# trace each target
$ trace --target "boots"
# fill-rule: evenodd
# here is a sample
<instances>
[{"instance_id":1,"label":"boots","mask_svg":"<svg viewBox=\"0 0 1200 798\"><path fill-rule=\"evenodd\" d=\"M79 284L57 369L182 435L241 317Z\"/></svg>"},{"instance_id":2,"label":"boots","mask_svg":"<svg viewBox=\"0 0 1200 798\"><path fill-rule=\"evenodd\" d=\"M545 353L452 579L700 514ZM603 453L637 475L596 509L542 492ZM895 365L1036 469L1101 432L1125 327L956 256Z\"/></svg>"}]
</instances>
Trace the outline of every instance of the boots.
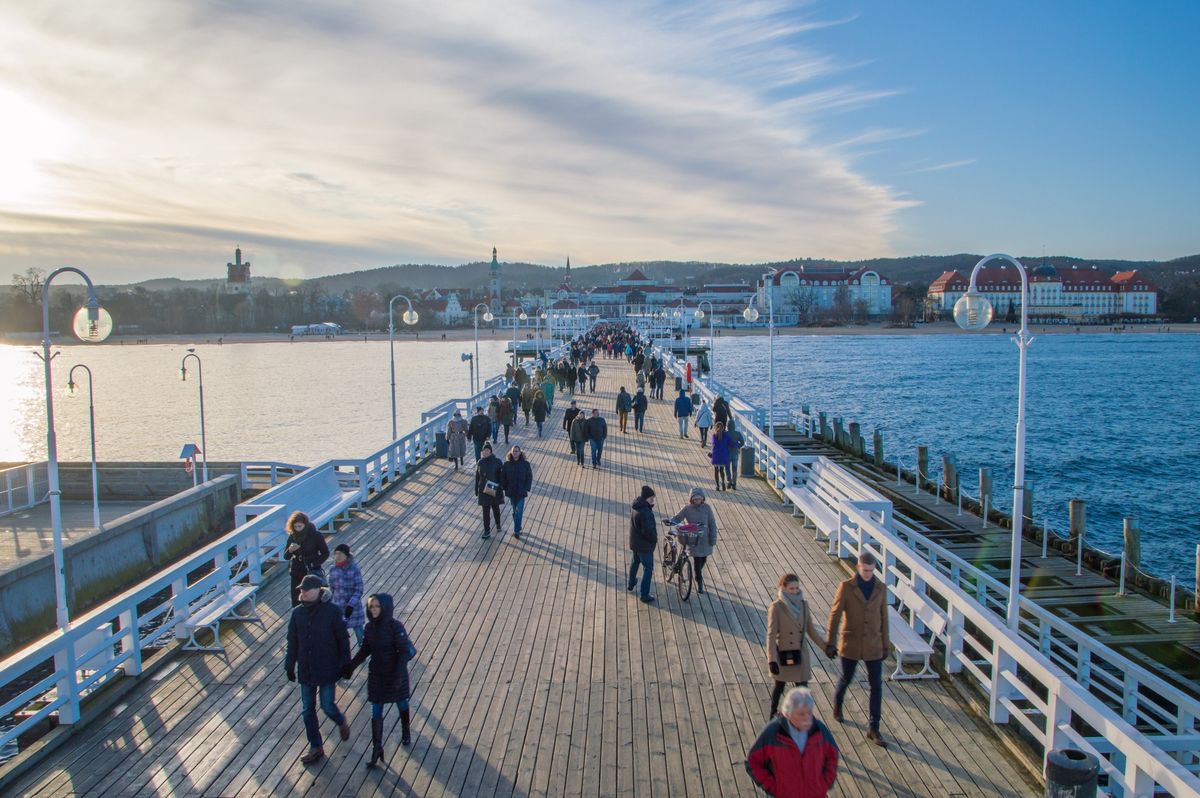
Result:
<instances>
[{"instance_id":1,"label":"boots","mask_svg":"<svg viewBox=\"0 0 1200 798\"><path fill-rule=\"evenodd\" d=\"M411 745L410 730L410 714L408 710L400 711L401 727L402 734L401 739L401 745L406 746Z\"/></svg>"},{"instance_id":2,"label":"boots","mask_svg":"<svg viewBox=\"0 0 1200 798\"><path fill-rule=\"evenodd\" d=\"M371 758L367 765L368 768L374 768L384 755L382 746L383 724L383 717L375 718L373 717L371 721L372 747L372 751Z\"/></svg>"}]
</instances>

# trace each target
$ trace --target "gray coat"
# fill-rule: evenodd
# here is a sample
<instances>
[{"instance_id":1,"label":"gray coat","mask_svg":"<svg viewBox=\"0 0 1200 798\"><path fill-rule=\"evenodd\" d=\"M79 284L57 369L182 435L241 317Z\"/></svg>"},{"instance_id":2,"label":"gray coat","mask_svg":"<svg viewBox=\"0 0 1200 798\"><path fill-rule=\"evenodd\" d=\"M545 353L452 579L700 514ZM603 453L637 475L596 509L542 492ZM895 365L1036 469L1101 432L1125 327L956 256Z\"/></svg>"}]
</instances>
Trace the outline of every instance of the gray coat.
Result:
<instances>
[{"instance_id":1,"label":"gray coat","mask_svg":"<svg viewBox=\"0 0 1200 798\"><path fill-rule=\"evenodd\" d=\"M691 505L690 498L697 495L705 499L704 491L698 487L693 488L689 496L689 502L671 519L676 522L688 522L700 525L703 534L698 544L691 549L692 556L707 557L712 555L717 541L717 525L714 513L710 505L706 501L698 506Z\"/></svg>"},{"instance_id":2,"label":"gray coat","mask_svg":"<svg viewBox=\"0 0 1200 798\"><path fill-rule=\"evenodd\" d=\"M446 432L448 444L448 458L465 458L467 449L468 422L460 417L453 418L448 422Z\"/></svg>"}]
</instances>

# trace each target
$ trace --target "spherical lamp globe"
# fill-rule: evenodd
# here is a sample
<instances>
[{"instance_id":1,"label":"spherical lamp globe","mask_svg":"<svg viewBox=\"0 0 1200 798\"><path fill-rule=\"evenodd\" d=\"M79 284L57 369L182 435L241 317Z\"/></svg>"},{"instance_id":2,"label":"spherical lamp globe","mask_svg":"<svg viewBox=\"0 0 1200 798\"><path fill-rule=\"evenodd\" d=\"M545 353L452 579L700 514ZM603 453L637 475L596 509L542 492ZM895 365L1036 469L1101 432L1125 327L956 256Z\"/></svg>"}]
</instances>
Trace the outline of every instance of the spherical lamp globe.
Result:
<instances>
[{"instance_id":1,"label":"spherical lamp globe","mask_svg":"<svg viewBox=\"0 0 1200 798\"><path fill-rule=\"evenodd\" d=\"M408 325L414 325L419 321L419 316L417 312L413 310L406 310L402 315L402 321Z\"/></svg>"},{"instance_id":2,"label":"spherical lamp globe","mask_svg":"<svg viewBox=\"0 0 1200 798\"><path fill-rule=\"evenodd\" d=\"M743 316L746 321L751 322L757 321L759 317L759 313L757 309L753 307L747 307L743 312Z\"/></svg>"},{"instance_id":3,"label":"spherical lamp globe","mask_svg":"<svg viewBox=\"0 0 1200 798\"><path fill-rule=\"evenodd\" d=\"M106 340L111 334L113 330L113 321L111 315L102 307L96 305L91 307L87 306L80 307L74 315L72 323L74 333L81 341L96 343Z\"/></svg>"},{"instance_id":4,"label":"spherical lamp globe","mask_svg":"<svg viewBox=\"0 0 1200 798\"><path fill-rule=\"evenodd\" d=\"M701 320L705 319L705 313L702 309L698 308L694 315L696 319Z\"/></svg>"},{"instance_id":5,"label":"spherical lamp globe","mask_svg":"<svg viewBox=\"0 0 1200 798\"><path fill-rule=\"evenodd\" d=\"M494 316L490 310L484 313L482 318L486 322L490 322L494 320Z\"/></svg>"},{"instance_id":6,"label":"spherical lamp globe","mask_svg":"<svg viewBox=\"0 0 1200 798\"><path fill-rule=\"evenodd\" d=\"M993 306L985 297L969 290L955 303L953 313L955 321L962 329L970 331L979 331L987 327L993 319Z\"/></svg>"}]
</instances>

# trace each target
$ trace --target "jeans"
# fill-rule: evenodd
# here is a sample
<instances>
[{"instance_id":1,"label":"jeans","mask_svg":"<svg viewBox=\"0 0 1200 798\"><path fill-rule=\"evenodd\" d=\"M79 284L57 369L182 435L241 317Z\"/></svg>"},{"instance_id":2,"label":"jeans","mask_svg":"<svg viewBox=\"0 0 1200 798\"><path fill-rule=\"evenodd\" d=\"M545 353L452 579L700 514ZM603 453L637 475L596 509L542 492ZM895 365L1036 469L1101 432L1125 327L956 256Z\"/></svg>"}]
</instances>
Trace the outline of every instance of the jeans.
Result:
<instances>
[{"instance_id":1,"label":"jeans","mask_svg":"<svg viewBox=\"0 0 1200 798\"><path fill-rule=\"evenodd\" d=\"M882 673L883 659L865 661L867 669L870 688L869 709L869 728L878 732L881 718L882 686ZM859 660L841 657L842 675L836 688L834 705L837 709L842 706L845 694L855 674Z\"/></svg>"},{"instance_id":2,"label":"jeans","mask_svg":"<svg viewBox=\"0 0 1200 798\"><path fill-rule=\"evenodd\" d=\"M622 433L627 432L628 416L629 415L628 411L619 411L618 415L619 419L619 426Z\"/></svg>"},{"instance_id":3,"label":"jeans","mask_svg":"<svg viewBox=\"0 0 1200 798\"><path fill-rule=\"evenodd\" d=\"M589 390L593 393L595 393L596 377L592 377L591 378L589 374Z\"/></svg>"},{"instance_id":4,"label":"jeans","mask_svg":"<svg viewBox=\"0 0 1200 798\"><path fill-rule=\"evenodd\" d=\"M736 478L737 474L736 467L737 458L736 450L732 453L730 463L724 466L726 482L731 486L736 485Z\"/></svg>"},{"instance_id":5,"label":"jeans","mask_svg":"<svg viewBox=\"0 0 1200 798\"><path fill-rule=\"evenodd\" d=\"M385 704L371 702L372 718L382 720L385 707ZM400 712L404 712L409 711L410 703L408 699L395 702L395 705Z\"/></svg>"},{"instance_id":6,"label":"jeans","mask_svg":"<svg viewBox=\"0 0 1200 798\"><path fill-rule=\"evenodd\" d=\"M364 633L364 628L360 626L356 627L351 627L350 631L354 634L357 646L361 647L363 641Z\"/></svg>"},{"instance_id":7,"label":"jeans","mask_svg":"<svg viewBox=\"0 0 1200 798\"><path fill-rule=\"evenodd\" d=\"M604 441L602 440L591 439L590 442L591 462L593 466L598 466L600 463Z\"/></svg>"},{"instance_id":8,"label":"jeans","mask_svg":"<svg viewBox=\"0 0 1200 798\"><path fill-rule=\"evenodd\" d=\"M491 439L493 443L497 440L500 425L498 421L491 421Z\"/></svg>"},{"instance_id":9,"label":"jeans","mask_svg":"<svg viewBox=\"0 0 1200 798\"><path fill-rule=\"evenodd\" d=\"M320 730L316 710L316 705L319 691L319 702L321 708L329 719L339 726L346 721L335 702L335 684L331 683L327 685L300 685L302 709L302 716L305 727L307 740L312 748L322 748L323 741Z\"/></svg>"},{"instance_id":10,"label":"jeans","mask_svg":"<svg viewBox=\"0 0 1200 798\"><path fill-rule=\"evenodd\" d=\"M537 430L538 438L542 437L544 421L536 421Z\"/></svg>"},{"instance_id":11,"label":"jeans","mask_svg":"<svg viewBox=\"0 0 1200 798\"><path fill-rule=\"evenodd\" d=\"M709 427L697 427L700 433L701 441L701 446L707 446Z\"/></svg>"},{"instance_id":12,"label":"jeans","mask_svg":"<svg viewBox=\"0 0 1200 798\"><path fill-rule=\"evenodd\" d=\"M519 533L522 528L522 521L526 498L524 497L517 499L511 499L514 528L514 532Z\"/></svg>"},{"instance_id":13,"label":"jeans","mask_svg":"<svg viewBox=\"0 0 1200 798\"><path fill-rule=\"evenodd\" d=\"M486 439L476 440L478 439L472 439L472 441L474 446L475 458L477 462L481 457L481 451Z\"/></svg>"},{"instance_id":14,"label":"jeans","mask_svg":"<svg viewBox=\"0 0 1200 798\"><path fill-rule=\"evenodd\" d=\"M687 437L688 431L689 417L685 416L677 417L680 438Z\"/></svg>"},{"instance_id":15,"label":"jeans","mask_svg":"<svg viewBox=\"0 0 1200 798\"><path fill-rule=\"evenodd\" d=\"M644 412L640 412L634 411L634 428L638 431L644 431Z\"/></svg>"},{"instance_id":16,"label":"jeans","mask_svg":"<svg viewBox=\"0 0 1200 798\"><path fill-rule=\"evenodd\" d=\"M643 600L650 597L650 587L654 564L654 551L649 552L632 552L632 559L627 587L631 588L636 582L639 565L642 569L640 596Z\"/></svg>"},{"instance_id":17,"label":"jeans","mask_svg":"<svg viewBox=\"0 0 1200 798\"><path fill-rule=\"evenodd\" d=\"M578 464L583 467L584 461L584 455L585 449L584 442L580 441L574 443L574 450Z\"/></svg>"}]
</instances>

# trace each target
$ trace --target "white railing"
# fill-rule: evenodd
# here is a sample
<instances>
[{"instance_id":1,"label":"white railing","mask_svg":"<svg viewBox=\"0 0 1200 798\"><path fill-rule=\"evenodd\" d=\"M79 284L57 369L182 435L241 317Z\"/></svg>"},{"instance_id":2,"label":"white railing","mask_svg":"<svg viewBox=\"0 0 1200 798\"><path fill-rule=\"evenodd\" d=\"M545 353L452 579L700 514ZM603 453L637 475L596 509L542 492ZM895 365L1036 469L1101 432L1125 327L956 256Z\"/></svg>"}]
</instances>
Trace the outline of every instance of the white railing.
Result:
<instances>
[{"instance_id":1,"label":"white railing","mask_svg":"<svg viewBox=\"0 0 1200 798\"><path fill-rule=\"evenodd\" d=\"M310 500L324 501L325 487L310 487L327 481L331 470L343 491L357 491L359 506L434 453L437 433L443 430L454 408L464 408L491 394L504 376L488 380L483 391L467 399L450 400L423 414L420 426L365 458L330 460L311 468L270 461L249 461L241 464L241 487L266 487L265 491L234 509L240 523L234 530L75 620L66 631L54 631L0 662L0 692L21 688L0 707L0 719L9 719L0 726L0 751L14 744L17 737L54 714L60 725L71 725L80 718L80 702L113 677L141 675L144 651L189 637L184 627L192 609L206 604L210 598L244 584L257 585L264 576L264 566L280 558L287 536L285 525L287 514ZM522 368L533 369L534 363L523 363ZM37 464L9 470L33 469ZM559 346L552 357L565 350Z\"/></svg>"},{"instance_id":2,"label":"white railing","mask_svg":"<svg viewBox=\"0 0 1200 798\"><path fill-rule=\"evenodd\" d=\"M17 465L0 471L0 516L35 506L48 500L48 486L47 461Z\"/></svg>"},{"instance_id":3,"label":"white railing","mask_svg":"<svg viewBox=\"0 0 1200 798\"><path fill-rule=\"evenodd\" d=\"M973 567L931 543L925 546L937 559L918 553L900 531L890 530L873 515L873 503L843 501L839 508L838 555L872 552L882 565L883 578L891 585L901 580L948 615L950 623L939 639L945 648L947 672L966 671L989 695L989 716L996 723L1018 722L1046 751L1071 745L1097 755L1108 778L1110 793L1120 796L1150 797L1158 786L1175 796L1200 796L1200 779L1196 775L1200 741L1197 727L1200 705L1176 689L1075 630L1030 601L1021 599L1023 622L1019 636L1005 626L1001 595L1006 595L1006 586L977 572L966 579L978 583L974 592L965 591L964 576ZM1078 646L1070 660L1062 655L1068 645ZM1152 736L1139 731L1134 724L1153 729ZM1080 723L1092 733L1082 734L1074 730Z\"/></svg>"}]
</instances>

